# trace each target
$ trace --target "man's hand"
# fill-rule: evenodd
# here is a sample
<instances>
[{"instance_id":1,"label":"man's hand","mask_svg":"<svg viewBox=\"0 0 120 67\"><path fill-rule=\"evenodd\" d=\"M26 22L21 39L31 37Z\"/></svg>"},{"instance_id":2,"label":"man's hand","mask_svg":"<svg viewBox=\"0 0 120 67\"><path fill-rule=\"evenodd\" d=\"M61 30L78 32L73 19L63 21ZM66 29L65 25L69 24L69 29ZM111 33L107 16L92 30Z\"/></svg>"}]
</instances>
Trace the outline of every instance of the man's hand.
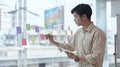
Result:
<instances>
[{"instance_id":1,"label":"man's hand","mask_svg":"<svg viewBox=\"0 0 120 67\"><path fill-rule=\"evenodd\" d=\"M79 62L79 57L77 57L74 53L68 52L66 51L67 56L71 59L74 59L75 62Z\"/></svg>"},{"instance_id":2,"label":"man's hand","mask_svg":"<svg viewBox=\"0 0 120 67\"><path fill-rule=\"evenodd\" d=\"M53 35L49 34L45 35L46 39L50 39L48 40L53 44L57 46L59 46L59 43L53 39Z\"/></svg>"},{"instance_id":3,"label":"man's hand","mask_svg":"<svg viewBox=\"0 0 120 67\"><path fill-rule=\"evenodd\" d=\"M84 56L79 57L74 54L75 53L67 52L68 51L64 52L67 54L68 58L73 59L76 61L74 62L82 61L87 62Z\"/></svg>"},{"instance_id":4,"label":"man's hand","mask_svg":"<svg viewBox=\"0 0 120 67\"><path fill-rule=\"evenodd\" d=\"M53 36L51 34L47 34L46 36L45 34L46 39L49 39L50 43L51 42L55 41L53 40Z\"/></svg>"},{"instance_id":5,"label":"man's hand","mask_svg":"<svg viewBox=\"0 0 120 67\"><path fill-rule=\"evenodd\" d=\"M66 55L67 53L68 58L73 59L77 58L75 57L77 56L73 53L65 51Z\"/></svg>"}]
</instances>

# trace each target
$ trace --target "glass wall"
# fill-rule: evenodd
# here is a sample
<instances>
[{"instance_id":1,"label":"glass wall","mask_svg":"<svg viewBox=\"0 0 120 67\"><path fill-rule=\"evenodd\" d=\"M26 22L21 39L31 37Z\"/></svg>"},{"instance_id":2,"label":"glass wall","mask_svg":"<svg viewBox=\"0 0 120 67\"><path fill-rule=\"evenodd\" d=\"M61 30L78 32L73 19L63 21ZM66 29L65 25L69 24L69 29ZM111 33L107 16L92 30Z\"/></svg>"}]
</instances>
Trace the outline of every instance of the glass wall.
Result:
<instances>
[{"instance_id":1,"label":"glass wall","mask_svg":"<svg viewBox=\"0 0 120 67\"><path fill-rule=\"evenodd\" d=\"M22 66L27 67L25 66L32 67L64 67L68 66L69 67L75 67L76 65L76 63L72 60L67 58L66 54L65 53L60 51L57 47L53 46L44 36L44 34L48 34L49 33L54 35L54 39L60 42L69 42L70 37L71 37L78 28L75 24L74 21L74 19L70 11L74 7L78 4L81 3L89 3L93 10L92 20L96 25L96 18L97 20L96 13L96 0L77 0L73 1L65 0L0 0L0 64L1 62L0 67L20 67ZM114 57L113 52L114 54L114 36L116 33L116 22L116 18L111 18L110 13L110 4L111 3L107 2L107 27L107 32L108 44L107 42L108 47L109 61L110 64L113 63Z\"/></svg>"}]
</instances>

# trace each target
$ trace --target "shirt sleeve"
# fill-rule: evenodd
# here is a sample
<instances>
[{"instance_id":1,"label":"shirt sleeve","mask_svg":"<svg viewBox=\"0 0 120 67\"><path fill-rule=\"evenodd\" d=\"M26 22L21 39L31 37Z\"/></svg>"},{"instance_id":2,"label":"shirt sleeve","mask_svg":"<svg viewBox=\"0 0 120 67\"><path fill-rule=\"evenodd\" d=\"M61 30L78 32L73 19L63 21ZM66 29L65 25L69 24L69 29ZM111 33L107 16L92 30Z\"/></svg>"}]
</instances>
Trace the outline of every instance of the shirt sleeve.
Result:
<instances>
[{"instance_id":1,"label":"shirt sleeve","mask_svg":"<svg viewBox=\"0 0 120 67\"><path fill-rule=\"evenodd\" d=\"M99 63L100 60L100 63L103 59L104 54L105 50L106 38L104 33L102 32L98 32L94 35L92 45L93 43L92 48L92 53L87 55L85 55L85 60L86 58L87 62L94 64Z\"/></svg>"},{"instance_id":2,"label":"shirt sleeve","mask_svg":"<svg viewBox=\"0 0 120 67\"><path fill-rule=\"evenodd\" d=\"M62 44L64 43L59 43L58 47L59 47L72 51L76 50L75 49L75 34L71 39L69 43L66 43Z\"/></svg>"}]
</instances>

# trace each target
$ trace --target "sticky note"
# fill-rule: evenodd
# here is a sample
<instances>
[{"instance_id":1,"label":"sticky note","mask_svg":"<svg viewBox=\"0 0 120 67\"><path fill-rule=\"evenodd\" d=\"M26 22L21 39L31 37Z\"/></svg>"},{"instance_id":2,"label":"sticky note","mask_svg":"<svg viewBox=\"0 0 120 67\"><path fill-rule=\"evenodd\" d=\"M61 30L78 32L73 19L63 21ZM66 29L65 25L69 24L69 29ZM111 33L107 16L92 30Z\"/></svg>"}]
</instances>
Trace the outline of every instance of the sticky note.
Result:
<instances>
[{"instance_id":1,"label":"sticky note","mask_svg":"<svg viewBox=\"0 0 120 67\"><path fill-rule=\"evenodd\" d=\"M22 39L22 44L23 46L27 45L27 42L25 38Z\"/></svg>"},{"instance_id":2,"label":"sticky note","mask_svg":"<svg viewBox=\"0 0 120 67\"><path fill-rule=\"evenodd\" d=\"M35 37L32 37L32 42L34 45L36 41Z\"/></svg>"},{"instance_id":3,"label":"sticky note","mask_svg":"<svg viewBox=\"0 0 120 67\"><path fill-rule=\"evenodd\" d=\"M61 33L61 30L58 30L58 35L62 34Z\"/></svg>"},{"instance_id":4,"label":"sticky note","mask_svg":"<svg viewBox=\"0 0 120 67\"><path fill-rule=\"evenodd\" d=\"M30 24L26 24L26 30L30 30Z\"/></svg>"},{"instance_id":5,"label":"sticky note","mask_svg":"<svg viewBox=\"0 0 120 67\"><path fill-rule=\"evenodd\" d=\"M68 26L68 30L70 31L70 26Z\"/></svg>"},{"instance_id":6,"label":"sticky note","mask_svg":"<svg viewBox=\"0 0 120 67\"><path fill-rule=\"evenodd\" d=\"M64 25L62 25L61 28L61 30L64 30Z\"/></svg>"},{"instance_id":7,"label":"sticky note","mask_svg":"<svg viewBox=\"0 0 120 67\"><path fill-rule=\"evenodd\" d=\"M40 34L40 39L43 40L45 39L44 34Z\"/></svg>"},{"instance_id":8,"label":"sticky note","mask_svg":"<svg viewBox=\"0 0 120 67\"><path fill-rule=\"evenodd\" d=\"M21 28L22 27L16 27L17 33L17 34L21 34L22 33Z\"/></svg>"},{"instance_id":9,"label":"sticky note","mask_svg":"<svg viewBox=\"0 0 120 67\"><path fill-rule=\"evenodd\" d=\"M71 31L71 35L73 35L73 31Z\"/></svg>"},{"instance_id":10,"label":"sticky note","mask_svg":"<svg viewBox=\"0 0 120 67\"><path fill-rule=\"evenodd\" d=\"M37 25L35 28L36 33L37 32L39 32L39 27Z\"/></svg>"}]
</instances>

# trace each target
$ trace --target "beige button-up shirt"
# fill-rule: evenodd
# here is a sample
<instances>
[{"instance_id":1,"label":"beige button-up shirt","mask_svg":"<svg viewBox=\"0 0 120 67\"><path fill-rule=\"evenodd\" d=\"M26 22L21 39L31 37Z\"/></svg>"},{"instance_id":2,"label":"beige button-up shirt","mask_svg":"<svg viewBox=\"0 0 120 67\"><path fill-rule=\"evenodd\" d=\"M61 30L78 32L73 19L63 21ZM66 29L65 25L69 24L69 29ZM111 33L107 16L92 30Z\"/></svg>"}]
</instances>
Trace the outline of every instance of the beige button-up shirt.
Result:
<instances>
[{"instance_id":1,"label":"beige button-up shirt","mask_svg":"<svg viewBox=\"0 0 120 67\"><path fill-rule=\"evenodd\" d=\"M105 50L106 38L106 37L103 31L97 27L92 23L91 23L86 30L83 30L83 28L78 29L78 30L73 37L69 44L63 44L65 45L61 44L63 43L59 44L59 48L60 47L67 49L67 50L76 51L76 55L79 57L81 56L85 56L85 60L86 58L87 62L80 61L77 63L79 63L78 67L102 67Z\"/></svg>"}]
</instances>

